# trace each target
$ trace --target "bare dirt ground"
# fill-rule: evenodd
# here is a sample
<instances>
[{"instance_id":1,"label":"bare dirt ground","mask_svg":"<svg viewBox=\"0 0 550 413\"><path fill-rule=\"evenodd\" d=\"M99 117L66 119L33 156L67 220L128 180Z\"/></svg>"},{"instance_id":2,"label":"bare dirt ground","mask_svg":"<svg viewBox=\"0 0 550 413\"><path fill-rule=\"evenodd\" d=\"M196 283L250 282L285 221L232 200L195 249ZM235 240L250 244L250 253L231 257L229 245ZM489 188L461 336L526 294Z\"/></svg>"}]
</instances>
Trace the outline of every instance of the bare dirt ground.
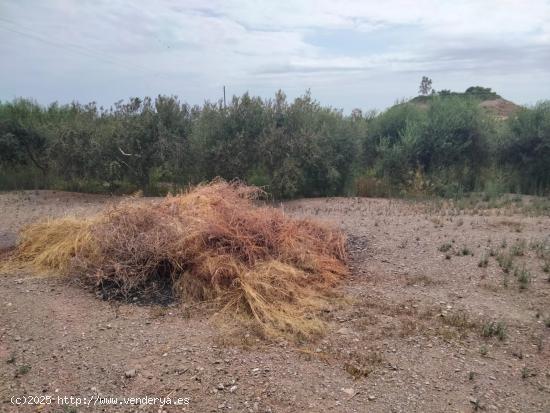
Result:
<instances>
[{"instance_id":1,"label":"bare dirt ground","mask_svg":"<svg viewBox=\"0 0 550 413\"><path fill-rule=\"evenodd\" d=\"M224 411L249 412L466 412L481 410L500 412L550 412L550 283L542 265L550 242L550 216L525 216L520 208L462 211L443 205L377 199L336 198L292 201L281 205L291 216L323 218L342 228L349 237L350 264L353 274L340 288L346 298L325 309L323 317L328 323L327 335L312 343L290 343L283 340L261 342L244 332L229 335L209 320L210 313L200 308L192 310L178 306L165 307L115 303L99 300L93 293L54 276L40 277L23 270L0 276L0 411L82 412L179 411L206 412ZM21 226L40 217L94 213L116 198L47 191L0 193L0 249L12 245ZM94 397L189 397L189 404L177 406L132 406L124 404L81 407L59 405L57 396L77 396L89 400ZM41 406L13 406L11 396L53 396L53 404Z\"/></svg>"},{"instance_id":2,"label":"bare dirt ground","mask_svg":"<svg viewBox=\"0 0 550 413\"><path fill-rule=\"evenodd\" d=\"M510 101L500 98L490 100L486 100L480 103L481 107L486 109L501 119L506 119L515 113L519 111L521 107Z\"/></svg>"}]
</instances>

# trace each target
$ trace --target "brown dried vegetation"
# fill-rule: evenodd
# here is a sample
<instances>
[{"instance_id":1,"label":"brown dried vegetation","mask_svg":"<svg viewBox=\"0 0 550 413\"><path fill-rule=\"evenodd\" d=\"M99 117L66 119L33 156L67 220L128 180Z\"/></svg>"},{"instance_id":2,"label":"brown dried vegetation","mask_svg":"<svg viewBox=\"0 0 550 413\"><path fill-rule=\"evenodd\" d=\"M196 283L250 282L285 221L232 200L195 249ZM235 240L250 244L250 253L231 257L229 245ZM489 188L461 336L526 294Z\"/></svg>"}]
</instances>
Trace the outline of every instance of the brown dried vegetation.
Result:
<instances>
[{"instance_id":1,"label":"brown dried vegetation","mask_svg":"<svg viewBox=\"0 0 550 413\"><path fill-rule=\"evenodd\" d=\"M35 268L53 270L81 279L97 288L107 298L138 298L167 297L188 302L210 301L218 305L219 313L255 321L266 335L287 334L305 338L321 331L324 324L313 315L335 285L348 272L345 262L345 239L340 232L311 221L289 219L281 210L257 205L257 199L264 194L259 188L217 180L209 184L200 185L178 196L169 196L158 202L148 202L131 198L95 217L85 220L66 218L33 224L22 231L20 242L15 254L18 261L32 264Z\"/></svg>"}]
</instances>

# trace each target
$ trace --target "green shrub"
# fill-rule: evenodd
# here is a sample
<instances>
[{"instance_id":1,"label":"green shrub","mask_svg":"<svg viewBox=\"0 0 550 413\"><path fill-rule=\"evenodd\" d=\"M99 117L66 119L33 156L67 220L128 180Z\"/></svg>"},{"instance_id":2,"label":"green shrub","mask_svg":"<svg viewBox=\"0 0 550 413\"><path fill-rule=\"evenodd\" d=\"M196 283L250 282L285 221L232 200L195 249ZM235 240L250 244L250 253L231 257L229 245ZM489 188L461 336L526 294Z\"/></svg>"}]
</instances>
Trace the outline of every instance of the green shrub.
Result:
<instances>
[{"instance_id":1,"label":"green shrub","mask_svg":"<svg viewBox=\"0 0 550 413\"><path fill-rule=\"evenodd\" d=\"M54 188L94 192L118 193L140 189L147 194L160 194L219 176L229 180L236 178L262 186L276 198L285 198L355 194L362 196L438 196L460 198L473 190L484 191L483 202L496 207L501 195L511 191L542 194L550 192L550 101L522 110L507 121L497 122L479 107L479 99L496 96L489 88L473 87L464 93L444 92L398 104L379 114L354 111L349 115L318 103L308 92L290 102L280 90L272 100L246 95L232 97L226 105L221 102L207 102L201 106L190 106L172 95L153 98L132 98L106 109L97 107L94 103L44 106L23 98L0 103L0 190L42 188ZM550 201L537 199L523 206L525 212L538 215L550 213Z\"/></svg>"},{"instance_id":2,"label":"green shrub","mask_svg":"<svg viewBox=\"0 0 550 413\"><path fill-rule=\"evenodd\" d=\"M509 131L503 138L502 143L498 150L500 162L510 166L521 172L519 178L521 192L537 194L548 192L550 185L550 101L538 103L534 108L524 108L508 121Z\"/></svg>"}]
</instances>

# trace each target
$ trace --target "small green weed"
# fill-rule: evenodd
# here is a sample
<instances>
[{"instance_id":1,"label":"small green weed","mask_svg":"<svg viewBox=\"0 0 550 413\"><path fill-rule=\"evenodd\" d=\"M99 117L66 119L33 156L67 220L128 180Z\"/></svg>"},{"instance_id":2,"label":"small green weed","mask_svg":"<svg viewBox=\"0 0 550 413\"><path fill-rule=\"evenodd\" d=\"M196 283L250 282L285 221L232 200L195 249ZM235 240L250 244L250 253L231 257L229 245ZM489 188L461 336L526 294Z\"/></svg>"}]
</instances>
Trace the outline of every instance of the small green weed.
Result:
<instances>
[{"instance_id":1,"label":"small green weed","mask_svg":"<svg viewBox=\"0 0 550 413\"><path fill-rule=\"evenodd\" d=\"M17 375L19 376L24 375L30 372L31 368L29 365L22 365L18 367L17 371Z\"/></svg>"},{"instance_id":2,"label":"small green weed","mask_svg":"<svg viewBox=\"0 0 550 413\"><path fill-rule=\"evenodd\" d=\"M503 272L508 273L512 267L513 265L513 256L505 252L502 252L496 256L496 260L499 265L503 271Z\"/></svg>"},{"instance_id":3,"label":"small green weed","mask_svg":"<svg viewBox=\"0 0 550 413\"><path fill-rule=\"evenodd\" d=\"M452 244L450 243L444 243L437 249L441 252L447 252L452 248Z\"/></svg>"},{"instance_id":4,"label":"small green weed","mask_svg":"<svg viewBox=\"0 0 550 413\"><path fill-rule=\"evenodd\" d=\"M527 289L528 286L531 280L531 275L529 271L523 266L522 268L516 267L514 271L514 276L516 277L519 284L519 288L523 290L523 289Z\"/></svg>"},{"instance_id":5,"label":"small green weed","mask_svg":"<svg viewBox=\"0 0 550 413\"><path fill-rule=\"evenodd\" d=\"M467 256L470 255L474 255L472 251L466 246L464 246L459 252L457 255Z\"/></svg>"},{"instance_id":6,"label":"small green weed","mask_svg":"<svg viewBox=\"0 0 550 413\"><path fill-rule=\"evenodd\" d=\"M481 268L486 268L488 265L489 260L487 255L483 255L479 262L478 261L478 266Z\"/></svg>"},{"instance_id":7,"label":"small green weed","mask_svg":"<svg viewBox=\"0 0 550 413\"><path fill-rule=\"evenodd\" d=\"M502 321L494 322L496 321L489 321L484 323L482 327L481 335L484 337L497 337L501 342L506 338L507 330L506 324Z\"/></svg>"},{"instance_id":8,"label":"small green weed","mask_svg":"<svg viewBox=\"0 0 550 413\"><path fill-rule=\"evenodd\" d=\"M14 364L16 360L16 357L15 352L12 352L6 361L9 364Z\"/></svg>"},{"instance_id":9,"label":"small green weed","mask_svg":"<svg viewBox=\"0 0 550 413\"><path fill-rule=\"evenodd\" d=\"M523 239L515 242L510 248L510 255L514 256L522 256L525 254L526 246L526 241Z\"/></svg>"},{"instance_id":10,"label":"small green weed","mask_svg":"<svg viewBox=\"0 0 550 413\"><path fill-rule=\"evenodd\" d=\"M481 346L480 350L480 354L485 357L485 355L486 357L488 353L488 349L487 346L483 345L484 346Z\"/></svg>"}]
</instances>

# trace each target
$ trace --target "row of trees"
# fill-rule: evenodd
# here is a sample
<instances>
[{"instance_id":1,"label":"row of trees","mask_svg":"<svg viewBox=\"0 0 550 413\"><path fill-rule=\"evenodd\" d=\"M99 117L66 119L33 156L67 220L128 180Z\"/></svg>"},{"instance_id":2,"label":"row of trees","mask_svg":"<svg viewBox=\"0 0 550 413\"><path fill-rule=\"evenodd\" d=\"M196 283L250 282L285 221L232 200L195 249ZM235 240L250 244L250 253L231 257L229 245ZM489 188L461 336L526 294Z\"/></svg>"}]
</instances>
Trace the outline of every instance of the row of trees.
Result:
<instances>
[{"instance_id":1,"label":"row of trees","mask_svg":"<svg viewBox=\"0 0 550 413\"><path fill-rule=\"evenodd\" d=\"M447 194L478 189L496 180L506 189L531 193L549 191L550 184L550 103L546 102L520 112L505 122L494 119L479 107L479 100L471 97L435 96L428 107L403 102L378 115L355 112L348 116L338 110L322 106L307 93L291 102L279 91L274 98L266 100L246 94L232 99L226 107L220 103L207 103L199 107L180 102L176 97L164 96L119 102L109 109L98 108L95 104L52 105L45 107L24 99L0 103L0 189L45 187L102 192L127 192L139 189L156 192L221 176L227 179L239 178L266 187L275 197L321 196L351 194L380 195L417 191Z\"/></svg>"}]
</instances>

